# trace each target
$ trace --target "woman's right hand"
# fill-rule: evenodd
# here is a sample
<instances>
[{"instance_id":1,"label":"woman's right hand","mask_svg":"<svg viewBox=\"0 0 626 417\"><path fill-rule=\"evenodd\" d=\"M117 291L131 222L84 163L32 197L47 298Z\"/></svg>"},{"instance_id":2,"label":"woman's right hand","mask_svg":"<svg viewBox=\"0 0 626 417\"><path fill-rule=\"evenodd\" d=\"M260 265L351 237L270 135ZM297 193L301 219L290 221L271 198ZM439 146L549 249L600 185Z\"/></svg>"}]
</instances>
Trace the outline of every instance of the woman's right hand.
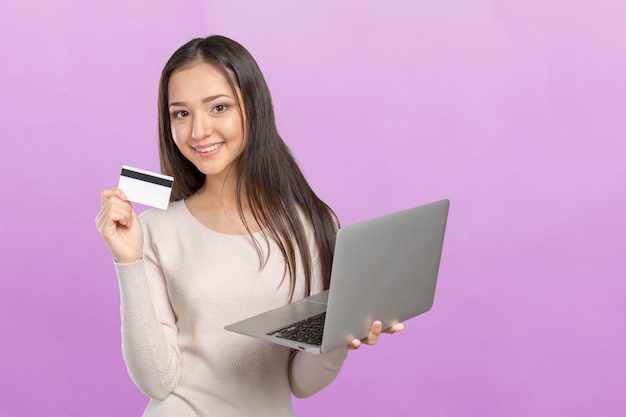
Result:
<instances>
[{"instance_id":1,"label":"woman's right hand","mask_svg":"<svg viewBox=\"0 0 626 417\"><path fill-rule=\"evenodd\" d=\"M96 226L112 253L117 263L131 263L140 260L143 255L143 231L139 219L130 202L124 194L119 188L104 190L101 195L101 201L102 207L96 218Z\"/></svg>"}]
</instances>

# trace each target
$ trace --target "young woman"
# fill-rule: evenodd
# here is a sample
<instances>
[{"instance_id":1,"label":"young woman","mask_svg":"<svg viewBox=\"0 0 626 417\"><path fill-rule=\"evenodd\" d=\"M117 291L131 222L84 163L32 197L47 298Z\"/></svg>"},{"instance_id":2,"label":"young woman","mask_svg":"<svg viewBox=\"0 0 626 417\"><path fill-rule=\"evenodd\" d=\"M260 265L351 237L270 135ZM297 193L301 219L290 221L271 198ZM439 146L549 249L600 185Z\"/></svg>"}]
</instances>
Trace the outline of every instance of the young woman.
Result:
<instances>
[{"instance_id":1,"label":"young woman","mask_svg":"<svg viewBox=\"0 0 626 417\"><path fill-rule=\"evenodd\" d=\"M113 254L120 287L123 353L129 374L141 391L151 398L144 416L292 416L291 396L308 397L331 383L339 372L349 349L357 349L361 343L375 344L381 332L380 322L374 322L369 337L323 356L300 352L222 330L226 325L328 288L338 221L332 211L313 193L276 128L270 93L255 60L243 46L225 37L214 36L190 41L175 52L163 69L159 89L159 145L162 171L175 178L171 202L167 210L151 209L138 216L120 189L102 191L102 208L96 219L98 229ZM392 333L402 329L402 324L387 330Z\"/></svg>"}]
</instances>

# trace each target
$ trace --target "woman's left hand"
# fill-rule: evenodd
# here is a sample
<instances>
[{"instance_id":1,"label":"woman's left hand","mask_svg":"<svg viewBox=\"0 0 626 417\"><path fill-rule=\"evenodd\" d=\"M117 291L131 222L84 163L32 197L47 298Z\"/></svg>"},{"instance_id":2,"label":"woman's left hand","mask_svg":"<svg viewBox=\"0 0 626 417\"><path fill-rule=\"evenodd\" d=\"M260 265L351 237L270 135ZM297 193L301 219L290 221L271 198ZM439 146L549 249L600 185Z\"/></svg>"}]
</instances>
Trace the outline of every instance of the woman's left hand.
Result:
<instances>
[{"instance_id":1,"label":"woman's left hand","mask_svg":"<svg viewBox=\"0 0 626 417\"><path fill-rule=\"evenodd\" d=\"M377 343L381 333L387 333L391 334L395 333L404 329L404 325L402 323L398 323L387 329L383 331L382 328L382 323L379 321L375 321L372 325L370 329L369 335L365 338L360 340L355 338L348 346L349 349L355 350L359 348L362 344L374 345Z\"/></svg>"}]
</instances>

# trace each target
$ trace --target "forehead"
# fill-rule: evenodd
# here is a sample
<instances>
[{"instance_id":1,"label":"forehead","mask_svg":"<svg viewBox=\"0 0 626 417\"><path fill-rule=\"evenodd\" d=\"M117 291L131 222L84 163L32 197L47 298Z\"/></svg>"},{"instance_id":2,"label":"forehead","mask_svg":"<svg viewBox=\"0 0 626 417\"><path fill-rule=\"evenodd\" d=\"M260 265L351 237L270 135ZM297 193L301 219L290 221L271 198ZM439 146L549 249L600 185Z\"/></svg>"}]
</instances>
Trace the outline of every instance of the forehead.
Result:
<instances>
[{"instance_id":1,"label":"forehead","mask_svg":"<svg viewBox=\"0 0 626 417\"><path fill-rule=\"evenodd\" d=\"M197 62L179 69L173 72L168 83L168 91L169 101L184 101L216 95L224 95L233 96L233 91L228 81L223 73L217 68L212 65L205 62Z\"/></svg>"}]
</instances>

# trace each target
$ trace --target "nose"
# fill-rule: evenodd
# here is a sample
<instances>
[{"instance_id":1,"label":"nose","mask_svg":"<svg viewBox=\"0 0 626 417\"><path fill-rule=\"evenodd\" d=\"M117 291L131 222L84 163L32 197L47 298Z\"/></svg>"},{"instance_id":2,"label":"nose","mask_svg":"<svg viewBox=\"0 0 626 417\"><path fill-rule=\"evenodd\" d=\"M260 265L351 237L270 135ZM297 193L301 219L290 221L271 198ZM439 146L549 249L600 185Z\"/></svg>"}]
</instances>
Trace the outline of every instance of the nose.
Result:
<instances>
[{"instance_id":1,"label":"nose","mask_svg":"<svg viewBox=\"0 0 626 417\"><path fill-rule=\"evenodd\" d=\"M202 113L200 113L193 118L192 137L196 140L201 140L209 136L213 133L213 127L212 122L210 116Z\"/></svg>"}]
</instances>

